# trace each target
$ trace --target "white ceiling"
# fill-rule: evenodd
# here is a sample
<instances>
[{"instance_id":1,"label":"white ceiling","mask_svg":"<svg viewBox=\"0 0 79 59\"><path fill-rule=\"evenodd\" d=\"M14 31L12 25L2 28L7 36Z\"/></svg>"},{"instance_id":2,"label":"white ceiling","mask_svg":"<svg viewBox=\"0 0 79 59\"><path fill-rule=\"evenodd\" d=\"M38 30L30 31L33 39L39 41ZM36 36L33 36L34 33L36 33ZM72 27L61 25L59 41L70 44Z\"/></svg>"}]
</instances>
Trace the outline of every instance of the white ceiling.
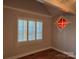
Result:
<instances>
[{"instance_id":1,"label":"white ceiling","mask_svg":"<svg viewBox=\"0 0 79 59\"><path fill-rule=\"evenodd\" d=\"M66 12L75 13L76 11L76 0L36 0L44 4L53 6L53 5L58 7L62 10Z\"/></svg>"}]
</instances>

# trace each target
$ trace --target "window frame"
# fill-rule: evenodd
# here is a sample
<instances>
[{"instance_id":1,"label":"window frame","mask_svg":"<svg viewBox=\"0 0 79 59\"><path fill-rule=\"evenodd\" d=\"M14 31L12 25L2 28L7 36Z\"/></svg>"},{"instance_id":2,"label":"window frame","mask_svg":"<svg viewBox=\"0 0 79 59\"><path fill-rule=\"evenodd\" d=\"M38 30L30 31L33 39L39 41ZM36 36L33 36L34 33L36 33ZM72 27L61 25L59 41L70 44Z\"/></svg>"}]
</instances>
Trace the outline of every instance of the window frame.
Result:
<instances>
[{"instance_id":1,"label":"window frame","mask_svg":"<svg viewBox=\"0 0 79 59\"><path fill-rule=\"evenodd\" d=\"M27 39L23 41L19 41L19 39L16 40L19 42L25 42L36 41L40 41L44 39L44 33L43 35L44 29L43 21L41 17L40 21L38 21L39 17L38 19L32 18L18 18L18 21L22 19L23 21L27 21ZM29 40L28 38L29 36L28 31L29 33L28 25L28 21L30 21L30 20L35 22L35 40ZM37 25L36 22L41 22L42 22L42 39L38 39L36 38L37 36L37 32L36 34L37 29ZM17 36L18 36L18 35L17 34Z\"/></svg>"},{"instance_id":2,"label":"window frame","mask_svg":"<svg viewBox=\"0 0 79 59\"><path fill-rule=\"evenodd\" d=\"M29 21L34 21L35 23L35 39L36 41L36 23L34 19L33 18L29 18L27 22L28 24L29 25ZM28 30L27 34L28 32L27 38L28 36L28 41L33 41L35 40L29 40L29 26L27 28Z\"/></svg>"},{"instance_id":3,"label":"window frame","mask_svg":"<svg viewBox=\"0 0 79 59\"><path fill-rule=\"evenodd\" d=\"M43 34L44 36L43 32L43 28L44 30L43 25L43 20L41 19L37 19L36 22L36 38L35 36L36 40L43 40ZM42 22L42 39L37 39L37 22Z\"/></svg>"}]
</instances>

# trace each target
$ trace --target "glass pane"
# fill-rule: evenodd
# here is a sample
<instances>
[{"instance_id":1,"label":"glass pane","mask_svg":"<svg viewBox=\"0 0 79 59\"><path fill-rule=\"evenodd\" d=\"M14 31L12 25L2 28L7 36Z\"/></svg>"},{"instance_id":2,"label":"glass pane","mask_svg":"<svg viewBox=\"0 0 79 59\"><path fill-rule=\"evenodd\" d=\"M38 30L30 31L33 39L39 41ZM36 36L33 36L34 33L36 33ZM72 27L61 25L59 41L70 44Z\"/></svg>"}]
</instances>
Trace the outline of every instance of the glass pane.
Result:
<instances>
[{"instance_id":1,"label":"glass pane","mask_svg":"<svg viewBox=\"0 0 79 59\"><path fill-rule=\"evenodd\" d=\"M27 40L27 20L24 20L24 40Z\"/></svg>"},{"instance_id":2,"label":"glass pane","mask_svg":"<svg viewBox=\"0 0 79 59\"><path fill-rule=\"evenodd\" d=\"M18 41L26 41L24 34L25 35L24 32L25 32L25 28L24 27L25 27L25 24L27 24L27 22L23 20L20 19L20 20L18 20ZM26 23L25 22L26 22ZM27 26L27 25L26 26ZM26 27L27 28L27 27Z\"/></svg>"},{"instance_id":3,"label":"glass pane","mask_svg":"<svg viewBox=\"0 0 79 59\"><path fill-rule=\"evenodd\" d=\"M28 40L35 40L35 21L29 20L28 23Z\"/></svg>"},{"instance_id":4,"label":"glass pane","mask_svg":"<svg viewBox=\"0 0 79 59\"><path fill-rule=\"evenodd\" d=\"M37 40L42 39L42 22L40 21L39 20L36 24L36 38Z\"/></svg>"}]
</instances>

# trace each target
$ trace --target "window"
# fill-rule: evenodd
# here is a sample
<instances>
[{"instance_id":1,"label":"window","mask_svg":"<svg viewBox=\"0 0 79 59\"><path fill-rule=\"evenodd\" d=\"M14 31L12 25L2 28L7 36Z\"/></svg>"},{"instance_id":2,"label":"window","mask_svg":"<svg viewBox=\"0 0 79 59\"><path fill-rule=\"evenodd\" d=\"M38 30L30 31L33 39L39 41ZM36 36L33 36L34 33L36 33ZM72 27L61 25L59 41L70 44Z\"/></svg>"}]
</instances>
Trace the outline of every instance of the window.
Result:
<instances>
[{"instance_id":1,"label":"window","mask_svg":"<svg viewBox=\"0 0 79 59\"><path fill-rule=\"evenodd\" d=\"M42 39L42 21L37 21L36 24L36 30L37 28L36 33L36 38L37 40Z\"/></svg>"},{"instance_id":2,"label":"window","mask_svg":"<svg viewBox=\"0 0 79 59\"><path fill-rule=\"evenodd\" d=\"M35 21L34 19L30 18L29 20L23 19L19 19L18 22L18 41L20 42L25 41L29 40L27 41L38 40L42 40L42 34L43 36L42 29L42 20L39 20Z\"/></svg>"},{"instance_id":3,"label":"window","mask_svg":"<svg viewBox=\"0 0 79 59\"><path fill-rule=\"evenodd\" d=\"M18 41L26 41L27 39L27 20L25 21L21 19L19 19L18 22Z\"/></svg>"},{"instance_id":4,"label":"window","mask_svg":"<svg viewBox=\"0 0 79 59\"><path fill-rule=\"evenodd\" d=\"M35 21L29 20L28 23L28 40L35 40Z\"/></svg>"}]
</instances>

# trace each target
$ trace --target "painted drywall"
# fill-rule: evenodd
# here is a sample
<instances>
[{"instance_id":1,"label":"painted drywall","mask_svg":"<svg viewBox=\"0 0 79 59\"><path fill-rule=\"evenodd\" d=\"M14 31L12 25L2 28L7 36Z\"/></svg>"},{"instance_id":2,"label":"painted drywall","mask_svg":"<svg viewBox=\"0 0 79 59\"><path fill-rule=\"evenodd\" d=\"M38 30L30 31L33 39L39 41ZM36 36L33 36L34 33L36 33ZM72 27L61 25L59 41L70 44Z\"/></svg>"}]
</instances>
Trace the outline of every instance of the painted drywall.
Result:
<instances>
[{"instance_id":1,"label":"painted drywall","mask_svg":"<svg viewBox=\"0 0 79 59\"><path fill-rule=\"evenodd\" d=\"M66 12L75 13L76 9L75 10L76 6L76 1L74 0L70 1L72 0L42 0L44 4L48 4L49 6L49 3L52 7L53 5L59 8L63 11Z\"/></svg>"},{"instance_id":2,"label":"painted drywall","mask_svg":"<svg viewBox=\"0 0 79 59\"><path fill-rule=\"evenodd\" d=\"M64 51L69 52L74 52L74 54L76 54L75 51L76 50L75 46L76 36L75 24L76 18L75 20L75 15L63 13L62 11L55 7L51 7L51 9L49 5L48 7L46 8L50 10L47 10L51 13L52 17L52 19L48 17L47 16L45 20L43 20L44 22L44 37L43 41L36 41L28 42L18 43L17 40L17 16L25 17L26 16L31 17L35 17L39 15L34 15L33 13L31 14L23 12L13 10L5 8L4 9L4 21L3 19L4 23L4 47L3 45L4 49L4 58L13 56L17 55L31 52L45 48L49 47L51 46ZM31 0L27 0L29 1L27 2L20 3L24 0L21 1L19 0L19 2L16 0L18 2L14 2L14 0L10 1L4 0L4 5L7 5L13 8L13 7L15 8L27 10L33 11L35 12L44 14L49 15L49 13L45 10L46 9L41 7L43 6L39 5L39 7L34 7L37 6L36 3L32 2L28 2ZM65 28L63 32L60 32L56 27L55 23L58 17L60 16L62 15L66 16L71 23ZM42 15L38 16L40 17L44 16Z\"/></svg>"},{"instance_id":3,"label":"painted drywall","mask_svg":"<svg viewBox=\"0 0 79 59\"><path fill-rule=\"evenodd\" d=\"M51 31L52 36L50 37L52 37L51 42L52 47L53 47L66 52L72 54L72 52L75 57L76 53L76 15L75 14L67 13L66 13L62 11L58 8L54 6L47 5L46 7L51 14L52 16L51 26L52 28L52 33ZM57 30L56 23L56 22L58 18L58 17L62 16L66 17L69 22L72 22L62 31L61 32L58 28ZM76 8L75 7L75 9L76 9Z\"/></svg>"},{"instance_id":4,"label":"painted drywall","mask_svg":"<svg viewBox=\"0 0 79 59\"><path fill-rule=\"evenodd\" d=\"M63 13L60 14L55 17L51 19L53 19L52 22L52 47L53 47L66 52L74 55L75 57L76 53L76 15L69 14ZM62 30L64 31L62 31L57 28L55 23L56 23L58 17L59 17L62 16L66 17L69 22L71 22L66 26L67 27Z\"/></svg>"},{"instance_id":5,"label":"painted drywall","mask_svg":"<svg viewBox=\"0 0 79 59\"><path fill-rule=\"evenodd\" d=\"M4 8L4 16L3 14L4 18L4 21L3 19L4 25L4 41L3 39L4 45L4 58L10 57L13 56L22 54L31 52L45 48L50 47L51 43L51 39L50 41L51 37L50 38L51 34L51 27L50 22L51 24L51 18L43 16L42 14L42 16L40 15L29 14L24 12L21 12L13 10L6 8ZM17 29L17 23L18 17L27 17L25 18L30 17L43 17L45 18L41 20L43 20L43 32L44 36L43 34L43 40L35 41L25 42L19 43L17 40L17 34L18 36L17 31L18 27Z\"/></svg>"},{"instance_id":6,"label":"painted drywall","mask_svg":"<svg viewBox=\"0 0 79 59\"><path fill-rule=\"evenodd\" d=\"M48 13L45 7L42 3L40 3L35 0L4 0L3 3L4 1L4 5L5 5L16 8L20 9L27 10L34 12L40 13L48 15L50 15L50 13Z\"/></svg>"}]
</instances>

